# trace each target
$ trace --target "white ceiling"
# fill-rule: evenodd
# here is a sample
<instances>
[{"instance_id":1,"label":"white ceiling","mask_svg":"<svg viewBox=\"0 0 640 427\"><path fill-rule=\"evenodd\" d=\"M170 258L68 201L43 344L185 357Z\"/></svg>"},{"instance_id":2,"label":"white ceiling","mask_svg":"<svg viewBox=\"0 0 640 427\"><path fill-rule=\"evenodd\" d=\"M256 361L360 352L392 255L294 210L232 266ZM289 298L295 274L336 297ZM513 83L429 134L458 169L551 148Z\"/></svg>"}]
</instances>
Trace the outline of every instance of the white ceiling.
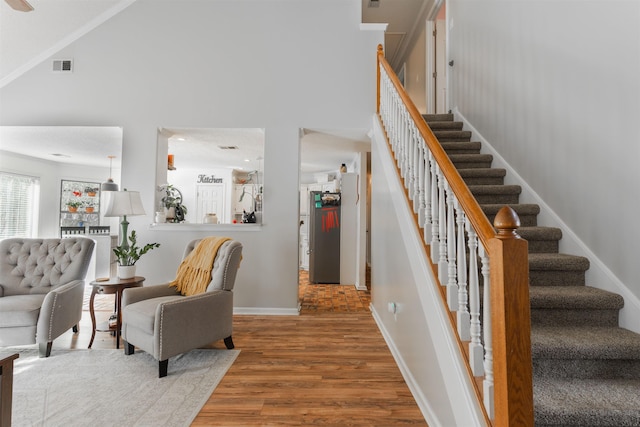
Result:
<instances>
[{"instance_id":1,"label":"white ceiling","mask_svg":"<svg viewBox=\"0 0 640 427\"><path fill-rule=\"evenodd\" d=\"M0 89L36 64L52 56L59 50L131 4L137 0L28 0L35 10L27 13L14 11L4 1L0 1ZM60 127L0 127L0 149L52 160L54 152L70 156L56 158L61 161L104 166L113 150L114 128ZM369 139L363 130L333 130L307 129L302 132L301 166L303 174L336 170L343 163L349 163L354 157L356 152L369 150ZM385 52L388 59L395 68L413 34L424 19L425 10L433 4L435 0L378 0L379 7L369 7L370 0L362 0L362 21L368 23L388 23L387 33L385 37ZM190 164L204 158L209 158L210 142L225 140L224 144L242 146L242 150L218 150L213 157L216 163L236 166L244 164L244 159L256 159L261 148L252 146L248 142L251 138L239 130L230 130L171 129L184 135L194 148L190 153L175 152L176 162L189 158ZM207 164L210 168L213 163L209 160ZM232 134L239 139L233 141ZM122 133L119 129L120 143Z\"/></svg>"},{"instance_id":2,"label":"white ceiling","mask_svg":"<svg viewBox=\"0 0 640 427\"><path fill-rule=\"evenodd\" d=\"M100 167L109 167L111 161L115 169L119 169L122 144L122 129L118 127L92 127L32 126L0 126L0 150L43 159L55 162ZM116 156L111 160L108 156Z\"/></svg>"}]
</instances>

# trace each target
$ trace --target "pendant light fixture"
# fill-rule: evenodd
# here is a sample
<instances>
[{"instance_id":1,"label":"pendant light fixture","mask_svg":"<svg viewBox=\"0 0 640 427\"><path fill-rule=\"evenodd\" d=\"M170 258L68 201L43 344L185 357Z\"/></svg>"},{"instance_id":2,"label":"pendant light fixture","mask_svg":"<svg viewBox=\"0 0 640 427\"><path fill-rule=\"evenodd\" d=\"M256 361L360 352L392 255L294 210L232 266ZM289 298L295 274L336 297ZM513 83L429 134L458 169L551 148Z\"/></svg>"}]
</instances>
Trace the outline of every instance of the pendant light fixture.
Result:
<instances>
[{"instance_id":1,"label":"pendant light fixture","mask_svg":"<svg viewBox=\"0 0 640 427\"><path fill-rule=\"evenodd\" d=\"M110 176L107 181L101 184L101 190L104 191L118 191L118 186L113 180L111 176L112 176L112 161L115 156L107 156L110 160L110 170L109 174Z\"/></svg>"}]
</instances>

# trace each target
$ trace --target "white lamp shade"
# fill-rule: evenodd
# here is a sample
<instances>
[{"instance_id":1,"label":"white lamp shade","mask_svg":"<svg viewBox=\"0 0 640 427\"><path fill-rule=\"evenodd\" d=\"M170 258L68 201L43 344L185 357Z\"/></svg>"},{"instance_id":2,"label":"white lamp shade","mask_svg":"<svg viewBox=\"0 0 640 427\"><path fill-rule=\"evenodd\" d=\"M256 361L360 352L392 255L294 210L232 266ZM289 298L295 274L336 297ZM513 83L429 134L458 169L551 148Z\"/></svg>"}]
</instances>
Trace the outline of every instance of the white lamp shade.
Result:
<instances>
[{"instance_id":1,"label":"white lamp shade","mask_svg":"<svg viewBox=\"0 0 640 427\"><path fill-rule=\"evenodd\" d=\"M128 191L119 191L111 192L105 213L105 217L118 217L122 216L145 215L145 213L140 196L139 191Z\"/></svg>"}]
</instances>

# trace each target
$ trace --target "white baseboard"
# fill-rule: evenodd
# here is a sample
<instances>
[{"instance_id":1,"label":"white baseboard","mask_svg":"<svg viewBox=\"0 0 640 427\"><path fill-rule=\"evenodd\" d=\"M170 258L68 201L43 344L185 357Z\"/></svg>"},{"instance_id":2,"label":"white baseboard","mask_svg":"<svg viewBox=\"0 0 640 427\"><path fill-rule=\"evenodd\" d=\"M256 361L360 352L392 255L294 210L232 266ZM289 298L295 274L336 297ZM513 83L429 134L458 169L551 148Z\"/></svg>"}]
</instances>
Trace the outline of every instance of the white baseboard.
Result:
<instances>
[{"instance_id":1,"label":"white baseboard","mask_svg":"<svg viewBox=\"0 0 640 427\"><path fill-rule=\"evenodd\" d=\"M273 308L251 307L234 307L233 312L234 315L291 315L295 316L299 315L299 310L296 308Z\"/></svg>"},{"instance_id":2,"label":"white baseboard","mask_svg":"<svg viewBox=\"0 0 640 427\"><path fill-rule=\"evenodd\" d=\"M438 425L438 419L424 395L416 380L413 376L411 371L404 361L391 336L386 329L373 304L371 304L370 308L374 319L404 379L410 390L428 425L433 426Z\"/></svg>"},{"instance_id":3,"label":"white baseboard","mask_svg":"<svg viewBox=\"0 0 640 427\"><path fill-rule=\"evenodd\" d=\"M538 217L540 225L551 226L561 228L563 237L559 244L561 252L587 257L591 264L586 276L587 285L619 294L624 298L625 303L624 308L620 310L619 320L620 326L640 334L640 301L588 247L571 229L544 201L473 126L456 107L453 111L455 120L463 122L464 129L472 132L472 139L482 143L482 152L490 154L494 157L493 167L504 168L507 172L504 183L520 185L522 189L521 198L521 203L534 203L540 206L541 211Z\"/></svg>"}]
</instances>

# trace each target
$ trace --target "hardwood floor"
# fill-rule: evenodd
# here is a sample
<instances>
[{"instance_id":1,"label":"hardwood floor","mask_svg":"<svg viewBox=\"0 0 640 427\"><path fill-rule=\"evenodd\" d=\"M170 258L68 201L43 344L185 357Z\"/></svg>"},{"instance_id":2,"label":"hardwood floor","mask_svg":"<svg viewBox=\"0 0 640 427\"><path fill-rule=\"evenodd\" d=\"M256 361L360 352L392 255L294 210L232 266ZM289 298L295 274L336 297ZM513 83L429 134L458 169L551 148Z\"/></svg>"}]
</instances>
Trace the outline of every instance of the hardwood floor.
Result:
<instances>
[{"instance_id":1,"label":"hardwood floor","mask_svg":"<svg viewBox=\"0 0 640 427\"><path fill-rule=\"evenodd\" d=\"M300 316L260 316L234 315L234 343L241 353L191 425L198 426L290 426L337 424L343 426L370 426L427 425L368 309L369 291L356 291L352 286L307 284L301 277L302 310ZM91 323L87 312L81 324L80 334L74 335L68 333L54 342L54 348L86 348L91 334ZM107 333L97 333L93 348L115 348L115 339ZM107 319L113 306L112 300L104 299L97 315ZM222 342L211 344L211 348L225 348Z\"/></svg>"}]
</instances>

